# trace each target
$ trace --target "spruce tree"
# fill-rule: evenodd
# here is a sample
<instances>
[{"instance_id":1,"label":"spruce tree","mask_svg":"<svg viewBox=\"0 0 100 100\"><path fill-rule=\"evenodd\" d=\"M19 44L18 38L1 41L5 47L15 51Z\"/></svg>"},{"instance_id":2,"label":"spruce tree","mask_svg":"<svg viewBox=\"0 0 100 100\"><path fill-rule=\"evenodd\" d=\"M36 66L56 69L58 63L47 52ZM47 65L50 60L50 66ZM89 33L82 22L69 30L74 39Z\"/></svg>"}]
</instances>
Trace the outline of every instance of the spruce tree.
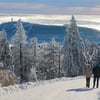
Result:
<instances>
[{"instance_id":1,"label":"spruce tree","mask_svg":"<svg viewBox=\"0 0 100 100\"><path fill-rule=\"evenodd\" d=\"M7 39L7 34L5 30L1 30L3 31L0 31L0 62L3 63L3 67L7 69L8 69L12 68L13 61L12 57L13 59L12 54L9 43Z\"/></svg>"},{"instance_id":2,"label":"spruce tree","mask_svg":"<svg viewBox=\"0 0 100 100\"><path fill-rule=\"evenodd\" d=\"M82 75L83 73L84 68L86 65L87 58L84 56L86 56L85 53L85 49L83 44L82 44L83 42L82 37L81 39L80 34L77 26L76 21L73 15L72 14L72 19L70 21L70 25L68 26L67 35L65 36L63 48L64 53L63 66L63 73L65 76L72 77L79 75Z\"/></svg>"},{"instance_id":3,"label":"spruce tree","mask_svg":"<svg viewBox=\"0 0 100 100\"><path fill-rule=\"evenodd\" d=\"M19 19L16 25L16 29L17 29L16 33L12 36L12 44L14 45L12 50L13 52L14 58L15 72L21 79L21 81L26 80L26 74L27 76L26 70L27 72L26 63L26 54L24 53L27 49L27 45L26 47L27 43L27 39L26 41L27 38L26 31L25 31L22 23L20 19Z\"/></svg>"}]
</instances>

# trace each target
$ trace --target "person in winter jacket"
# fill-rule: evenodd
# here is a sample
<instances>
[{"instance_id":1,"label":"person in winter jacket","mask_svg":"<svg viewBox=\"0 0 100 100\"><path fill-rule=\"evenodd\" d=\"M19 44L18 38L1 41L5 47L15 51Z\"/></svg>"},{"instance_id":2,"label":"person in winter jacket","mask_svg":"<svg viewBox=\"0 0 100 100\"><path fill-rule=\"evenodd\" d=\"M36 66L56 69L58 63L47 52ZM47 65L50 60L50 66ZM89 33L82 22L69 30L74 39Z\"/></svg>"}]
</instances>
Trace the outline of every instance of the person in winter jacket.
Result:
<instances>
[{"instance_id":1,"label":"person in winter jacket","mask_svg":"<svg viewBox=\"0 0 100 100\"><path fill-rule=\"evenodd\" d=\"M96 81L97 82L96 87L97 89L99 87L99 83L100 71L100 63L98 63L93 69L94 78L93 83L93 89L95 86Z\"/></svg>"},{"instance_id":2,"label":"person in winter jacket","mask_svg":"<svg viewBox=\"0 0 100 100\"><path fill-rule=\"evenodd\" d=\"M92 75L92 68L89 64L85 69L86 82L86 87L88 87L89 89L90 85L90 79Z\"/></svg>"}]
</instances>

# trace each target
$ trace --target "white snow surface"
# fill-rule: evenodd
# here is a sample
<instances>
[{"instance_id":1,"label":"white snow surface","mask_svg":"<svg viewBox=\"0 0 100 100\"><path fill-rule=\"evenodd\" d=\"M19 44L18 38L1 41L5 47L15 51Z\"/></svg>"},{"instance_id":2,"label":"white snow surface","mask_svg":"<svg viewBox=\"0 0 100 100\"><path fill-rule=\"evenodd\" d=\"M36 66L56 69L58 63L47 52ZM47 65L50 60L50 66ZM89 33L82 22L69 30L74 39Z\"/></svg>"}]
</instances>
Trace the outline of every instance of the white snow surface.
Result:
<instances>
[{"instance_id":1,"label":"white snow surface","mask_svg":"<svg viewBox=\"0 0 100 100\"><path fill-rule=\"evenodd\" d=\"M85 77L81 76L82 77L69 78L65 78L55 79L47 81L36 82L32 83L34 82L29 82L24 84L11 86L7 87L0 88L0 100L100 100L100 88L94 88L93 90L92 85L93 79L91 79L91 84L90 88L86 88L85 85Z\"/></svg>"}]
</instances>

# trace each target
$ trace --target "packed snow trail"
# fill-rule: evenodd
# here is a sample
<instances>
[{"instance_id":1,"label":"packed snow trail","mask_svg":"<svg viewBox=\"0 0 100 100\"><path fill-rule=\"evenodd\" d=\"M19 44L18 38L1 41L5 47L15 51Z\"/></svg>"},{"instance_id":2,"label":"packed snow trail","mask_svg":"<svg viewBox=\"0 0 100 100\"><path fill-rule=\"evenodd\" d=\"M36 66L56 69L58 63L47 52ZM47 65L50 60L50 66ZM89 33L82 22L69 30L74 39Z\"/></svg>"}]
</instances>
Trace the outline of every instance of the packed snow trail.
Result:
<instances>
[{"instance_id":1,"label":"packed snow trail","mask_svg":"<svg viewBox=\"0 0 100 100\"><path fill-rule=\"evenodd\" d=\"M98 88L93 89L92 86L92 79L91 82L91 87L90 89L86 88L85 87L85 78L80 78L82 79L77 78L79 79L75 79L63 81L59 81L52 83L48 84L40 85L37 87L32 88L25 90L24 89L20 91L5 95L2 95L0 98L0 100L100 100L100 96L99 98L100 92L100 88L96 89Z\"/></svg>"}]
</instances>

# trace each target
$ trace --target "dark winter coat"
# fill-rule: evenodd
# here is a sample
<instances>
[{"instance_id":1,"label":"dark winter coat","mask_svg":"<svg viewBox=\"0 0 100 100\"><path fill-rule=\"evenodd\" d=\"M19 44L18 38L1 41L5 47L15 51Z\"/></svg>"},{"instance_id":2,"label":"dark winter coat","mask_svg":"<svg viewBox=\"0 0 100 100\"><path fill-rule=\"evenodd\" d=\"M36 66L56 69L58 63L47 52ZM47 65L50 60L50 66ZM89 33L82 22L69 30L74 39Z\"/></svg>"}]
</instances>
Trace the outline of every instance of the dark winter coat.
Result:
<instances>
[{"instance_id":1,"label":"dark winter coat","mask_svg":"<svg viewBox=\"0 0 100 100\"><path fill-rule=\"evenodd\" d=\"M93 69L93 73L95 77L100 77L100 64L97 64Z\"/></svg>"}]
</instances>

